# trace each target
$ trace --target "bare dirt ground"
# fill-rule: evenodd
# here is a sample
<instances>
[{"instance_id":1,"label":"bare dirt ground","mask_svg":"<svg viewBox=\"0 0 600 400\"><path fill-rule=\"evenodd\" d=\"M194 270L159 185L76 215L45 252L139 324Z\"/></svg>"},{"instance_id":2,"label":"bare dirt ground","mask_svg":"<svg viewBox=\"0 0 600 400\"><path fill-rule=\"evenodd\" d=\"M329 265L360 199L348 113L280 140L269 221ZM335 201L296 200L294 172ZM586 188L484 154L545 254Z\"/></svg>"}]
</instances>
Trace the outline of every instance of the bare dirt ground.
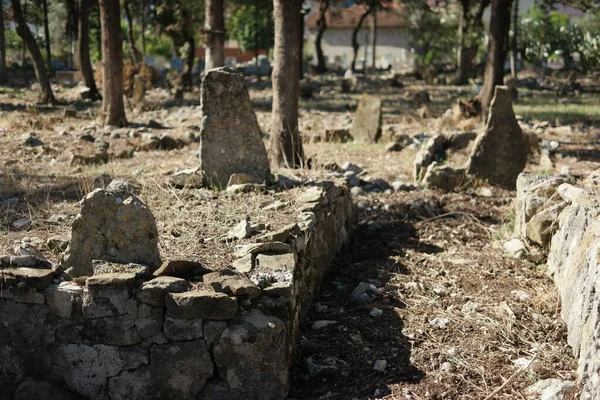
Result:
<instances>
[{"instance_id":1,"label":"bare dirt ground","mask_svg":"<svg viewBox=\"0 0 600 400\"><path fill-rule=\"evenodd\" d=\"M460 192L446 193L422 189L408 192L368 193L356 197L360 223L352 246L337 258L306 320L293 369L290 399L451 399L528 399L525 388L543 378L575 379L576 364L566 343L566 329L560 318L560 303L544 266L505 257L502 245L511 232L512 214L511 202L514 192L493 188L484 195L480 187L467 187ZM197 166L195 137L200 120L198 93L189 94L183 106L173 105L166 90L151 90L144 105L129 105L129 128L105 130L95 124L99 106L76 100L77 89L56 88L66 104L52 108L34 105L33 90L4 88L0 92L0 231L0 253L8 253L17 243L32 243L54 262L60 258L46 247L46 239L58 235L68 236L82 196L94 187L105 185L113 177L123 177L135 182L140 198L149 204L158 221L162 257L186 257L216 268L232 262L225 256L234 244L217 241L244 215L261 230L275 230L293 210L293 202L277 215L262 212L260 205L287 195L271 192L233 195L201 189L175 189L166 182L175 171ZM312 137L322 135L324 129L349 127L361 91L384 97L384 135L403 134L410 136L481 127L481 120L458 121L441 115L459 98L471 97L471 87L434 87L415 82L396 89L376 81L366 82L358 93L340 94L338 81L323 80L313 99L302 101L300 126L312 168L284 173L299 179L330 178L332 172L320 166L350 161L366 169L362 178L411 181L413 160L418 146L409 146L399 152L387 152L384 144L373 145L310 143ZM571 174L581 175L600 166L598 88L583 80L584 96L557 90L568 85L565 79L547 80L556 86L522 89L522 98L515 108L526 131L534 132L546 145L553 141L550 163L534 158L527 170L540 173L556 173L567 165ZM262 131L268 132L270 117L270 89L263 83L250 90ZM370 306L356 307L348 303L349 295L361 281L384 287L382 295ZM98 165L71 165L72 155L92 155L96 146L89 137L109 143L109 163ZM432 97L431 118L423 118L408 106L411 95L426 88ZM156 149L146 147L152 135L159 137L166 134L179 144ZM307 363L333 363L334 367L314 377L308 372ZM33 130L41 146L28 146L23 135ZM315 331L311 324L326 319L337 323ZM388 362L384 371L373 370L378 359ZM13 223L28 218L31 223L18 230Z\"/></svg>"}]
</instances>

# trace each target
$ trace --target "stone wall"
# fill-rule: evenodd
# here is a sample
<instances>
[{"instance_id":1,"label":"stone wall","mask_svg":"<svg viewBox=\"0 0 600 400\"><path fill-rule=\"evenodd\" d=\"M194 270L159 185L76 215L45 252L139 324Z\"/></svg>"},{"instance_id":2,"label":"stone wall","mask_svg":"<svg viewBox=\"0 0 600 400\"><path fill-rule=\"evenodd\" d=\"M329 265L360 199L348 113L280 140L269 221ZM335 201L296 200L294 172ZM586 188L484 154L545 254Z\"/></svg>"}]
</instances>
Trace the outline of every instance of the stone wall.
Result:
<instances>
[{"instance_id":1,"label":"stone wall","mask_svg":"<svg viewBox=\"0 0 600 400\"><path fill-rule=\"evenodd\" d=\"M202 284L190 283L182 272L195 266L185 261L165 263L150 277L147 268L131 268L126 272L114 272L113 264L94 265L95 276L66 280L59 267L50 268L30 256L0 256L0 393L16 393L16 399L31 398L37 387L60 391L62 398L84 398L96 400L123 399L284 399L288 389L288 372L299 323L309 306L326 268L340 249L348 243L355 221L349 190L329 182L323 182L304 189L295 201L299 215L297 220L283 230L257 238L257 243L236 247L236 254L239 258L228 271L204 271ZM45 381L35 387L36 379Z\"/></svg>"},{"instance_id":2,"label":"stone wall","mask_svg":"<svg viewBox=\"0 0 600 400\"><path fill-rule=\"evenodd\" d=\"M599 213L600 207L597 175L593 174L575 186L569 183L574 181L573 177L559 176L535 176L522 174L519 178L516 205L516 232L529 242L536 242L535 238L548 237L547 245L549 254L547 264L561 297L561 314L568 327L568 342L578 360L578 380L581 387L581 399L597 399L600 392L600 221Z\"/></svg>"}]
</instances>

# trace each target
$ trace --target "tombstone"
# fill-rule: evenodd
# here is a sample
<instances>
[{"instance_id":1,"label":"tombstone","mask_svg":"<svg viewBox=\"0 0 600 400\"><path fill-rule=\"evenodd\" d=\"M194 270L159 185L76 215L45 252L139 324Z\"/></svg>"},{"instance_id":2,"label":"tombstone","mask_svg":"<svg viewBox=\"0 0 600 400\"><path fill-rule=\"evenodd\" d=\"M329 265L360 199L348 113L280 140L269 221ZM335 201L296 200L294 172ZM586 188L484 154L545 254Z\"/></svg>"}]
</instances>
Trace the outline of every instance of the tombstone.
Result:
<instances>
[{"instance_id":1,"label":"tombstone","mask_svg":"<svg viewBox=\"0 0 600 400\"><path fill-rule=\"evenodd\" d=\"M134 102L138 103L143 101L144 100L145 88L145 83L144 79L140 76L135 74L134 79L133 94L133 98Z\"/></svg>"},{"instance_id":2,"label":"tombstone","mask_svg":"<svg viewBox=\"0 0 600 400\"><path fill-rule=\"evenodd\" d=\"M243 76L228 67L209 70L202 81L201 92L201 101L202 119L200 129L200 145L199 149L200 165L205 185L225 188L231 175L237 173L244 173L254 176L260 181L268 181L271 173L267 153L260 133L260 129L245 85Z\"/></svg>"},{"instance_id":3,"label":"tombstone","mask_svg":"<svg viewBox=\"0 0 600 400\"><path fill-rule=\"evenodd\" d=\"M514 114L511 101L511 94L509 88L502 86L497 86L490 107L489 115L485 129L476 139L469 159L466 168L468 174L480 179L486 180L491 184L511 189L515 188L517 176L522 172L525 167L527 158L527 150L524 136Z\"/></svg>"},{"instance_id":4,"label":"tombstone","mask_svg":"<svg viewBox=\"0 0 600 400\"><path fill-rule=\"evenodd\" d=\"M114 180L105 190L97 189L88 194L81 202L81 210L75 219L72 226L72 237L61 264L67 268L66 272L72 277L89 276L93 275L93 267L92 260L99 260L122 264L135 263L147 266L153 271L160 267L161 261L158 246L158 231L154 217L148 206L128 191L127 185Z\"/></svg>"},{"instance_id":5,"label":"tombstone","mask_svg":"<svg viewBox=\"0 0 600 400\"><path fill-rule=\"evenodd\" d=\"M354 140L359 142L374 143L378 141L381 136L382 130L382 112L381 99L377 97L366 94L363 94L361 98L357 109L354 116L353 124L350 130L350 133Z\"/></svg>"}]
</instances>

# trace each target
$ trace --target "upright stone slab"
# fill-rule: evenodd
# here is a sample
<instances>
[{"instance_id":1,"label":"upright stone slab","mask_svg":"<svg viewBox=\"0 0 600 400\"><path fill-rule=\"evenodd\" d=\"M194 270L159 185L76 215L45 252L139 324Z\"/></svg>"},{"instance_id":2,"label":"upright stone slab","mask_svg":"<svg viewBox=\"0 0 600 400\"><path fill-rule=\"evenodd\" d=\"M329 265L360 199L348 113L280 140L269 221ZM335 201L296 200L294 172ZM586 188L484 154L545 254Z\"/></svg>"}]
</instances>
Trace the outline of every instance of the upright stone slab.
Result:
<instances>
[{"instance_id":1,"label":"upright stone slab","mask_svg":"<svg viewBox=\"0 0 600 400\"><path fill-rule=\"evenodd\" d=\"M381 108L381 99L377 97L366 94L363 94L355 114L353 124L350 130L350 133L355 141L359 142L374 143L378 141L381 136L382 113Z\"/></svg>"},{"instance_id":2,"label":"upright stone slab","mask_svg":"<svg viewBox=\"0 0 600 400\"><path fill-rule=\"evenodd\" d=\"M140 76L135 74L134 79L133 94L133 98L134 102L138 103L143 101L144 100L145 90L145 83L144 79Z\"/></svg>"},{"instance_id":3,"label":"upright stone slab","mask_svg":"<svg viewBox=\"0 0 600 400\"><path fill-rule=\"evenodd\" d=\"M202 171L205 185L226 187L230 176L235 173L244 173L255 176L261 181L268 181L271 172L266 150L260 134L259 126L244 81L243 76L228 68L217 68L207 72L203 80L201 90L201 107L203 115L200 132L200 167Z\"/></svg>"},{"instance_id":4,"label":"upright stone slab","mask_svg":"<svg viewBox=\"0 0 600 400\"><path fill-rule=\"evenodd\" d=\"M154 217L147 205L130 193L121 191L117 187L114 192L109 190L97 189L87 195L81 202L81 210L73 223L71 241L62 262L70 276L75 277L93 275L92 260L103 260L122 264L135 263L148 266L152 271L157 269L161 263L158 245L158 231Z\"/></svg>"},{"instance_id":5,"label":"upright stone slab","mask_svg":"<svg viewBox=\"0 0 600 400\"><path fill-rule=\"evenodd\" d=\"M509 188L515 188L517 178L526 165L527 155L524 136L513 112L510 92L508 88L503 86L496 86L494 98L491 103L489 116L485 131L477 137L469 160L466 167L468 174L478 178L486 180L491 184Z\"/></svg>"}]
</instances>

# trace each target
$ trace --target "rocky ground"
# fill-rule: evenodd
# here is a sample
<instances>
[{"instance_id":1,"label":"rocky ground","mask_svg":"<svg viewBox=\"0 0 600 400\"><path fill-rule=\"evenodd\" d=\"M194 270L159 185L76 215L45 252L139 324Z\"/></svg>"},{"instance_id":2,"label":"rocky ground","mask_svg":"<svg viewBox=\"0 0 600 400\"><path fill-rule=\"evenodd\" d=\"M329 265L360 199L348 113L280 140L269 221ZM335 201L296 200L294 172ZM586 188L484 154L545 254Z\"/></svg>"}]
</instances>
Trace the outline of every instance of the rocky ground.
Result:
<instances>
[{"instance_id":1,"label":"rocky ground","mask_svg":"<svg viewBox=\"0 0 600 400\"><path fill-rule=\"evenodd\" d=\"M560 306L554 285L545 272L544 253L531 247L528 260L512 258L503 246L512 234L514 192L498 189L481 182L469 182L451 193L427 189L413 181L413 160L422 143L435 133L481 128L480 119L456 119L449 110L457 99L472 96L471 87L424 86L419 82L406 82L402 88L382 80L364 80L354 93L340 93L338 80L315 81L313 97L302 101L300 125L309 162L306 169L279 172L291 179L302 180L347 177L359 212L359 223L353 246L337 258L305 322L292 375L291 399L442 399L533 398L527 388L544 378L575 379L576 364L566 343L566 329L560 318ZM258 232L278 228L278 218L258 211L279 200L281 213L293 212L293 205L275 192L236 194L193 188L179 189L177 172L197 167L198 93L190 94L182 105L169 101L169 94L160 88L149 92L143 104L128 104L129 128L102 128L96 125L98 106L77 100L77 89L56 88L65 104L52 108L33 105L34 92L27 89L4 89L0 95L0 253L10 253L16 245L30 244L56 262L61 252L48 239L66 240L81 196L115 176L133 180L157 218L162 255L197 260L217 268L232 261L218 257L234 244L220 240L245 215ZM600 114L592 105L598 100L598 89L582 78L583 96L565 80L526 78L516 110L523 130L541 139L540 150L531 153L527 171L546 174L560 172L577 176L599 167L598 141ZM323 143L326 129L349 129L361 91L383 97L383 136L387 144ZM269 132L270 91L266 83L248 83L262 132ZM432 101L428 110L414 108L414 93L427 89ZM463 164L469 148L448 154L447 163ZM185 184L194 180L194 170L185 172Z\"/></svg>"}]
</instances>

